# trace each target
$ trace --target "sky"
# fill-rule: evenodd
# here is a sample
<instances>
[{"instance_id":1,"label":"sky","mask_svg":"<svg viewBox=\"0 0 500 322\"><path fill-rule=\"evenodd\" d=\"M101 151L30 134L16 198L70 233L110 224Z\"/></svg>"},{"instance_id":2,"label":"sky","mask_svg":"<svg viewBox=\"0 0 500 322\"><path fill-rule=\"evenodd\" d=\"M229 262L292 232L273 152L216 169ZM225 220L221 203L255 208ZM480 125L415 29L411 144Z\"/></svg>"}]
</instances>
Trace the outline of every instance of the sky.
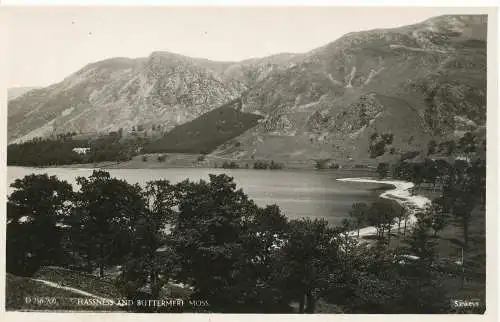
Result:
<instances>
[{"instance_id":1,"label":"sky","mask_svg":"<svg viewBox=\"0 0 500 322\"><path fill-rule=\"evenodd\" d=\"M235 61L285 52L305 52L331 42L349 32L379 28L389 28L416 23L437 15L464 12L465 8L421 8L318 7L120 7L13 7L3 8L1 21L6 22L7 87L46 86L60 81L89 63L113 57L145 57L154 51L169 51L193 57L199 57L222 61Z\"/></svg>"}]
</instances>

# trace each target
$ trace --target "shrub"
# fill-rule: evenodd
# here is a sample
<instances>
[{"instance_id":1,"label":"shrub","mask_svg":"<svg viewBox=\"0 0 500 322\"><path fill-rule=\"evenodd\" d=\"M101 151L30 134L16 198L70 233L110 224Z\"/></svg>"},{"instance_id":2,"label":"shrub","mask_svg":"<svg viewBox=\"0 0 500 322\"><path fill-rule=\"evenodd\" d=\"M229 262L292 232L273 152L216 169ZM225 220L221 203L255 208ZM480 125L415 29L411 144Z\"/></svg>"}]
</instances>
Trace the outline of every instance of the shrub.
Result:
<instances>
[{"instance_id":1,"label":"shrub","mask_svg":"<svg viewBox=\"0 0 500 322\"><path fill-rule=\"evenodd\" d=\"M272 160L269 166L269 169L274 170L278 170L283 168L283 165L278 163L276 163L273 161Z\"/></svg>"},{"instance_id":2,"label":"shrub","mask_svg":"<svg viewBox=\"0 0 500 322\"><path fill-rule=\"evenodd\" d=\"M253 168L256 169L268 169L269 166L266 162L262 161L256 161L254 164Z\"/></svg>"},{"instance_id":3,"label":"shrub","mask_svg":"<svg viewBox=\"0 0 500 322\"><path fill-rule=\"evenodd\" d=\"M229 162L225 161L222 165L222 168L227 169L238 169L239 167L239 165L235 162L233 161Z\"/></svg>"}]
</instances>

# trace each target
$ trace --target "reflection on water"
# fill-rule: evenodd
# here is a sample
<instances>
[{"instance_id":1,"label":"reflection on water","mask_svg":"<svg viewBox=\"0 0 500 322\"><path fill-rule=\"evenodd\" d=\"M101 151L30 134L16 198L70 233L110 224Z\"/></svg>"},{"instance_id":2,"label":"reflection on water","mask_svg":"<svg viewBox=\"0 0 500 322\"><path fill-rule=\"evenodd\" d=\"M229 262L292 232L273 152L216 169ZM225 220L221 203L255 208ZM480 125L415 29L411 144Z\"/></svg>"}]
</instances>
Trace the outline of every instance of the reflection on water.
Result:
<instances>
[{"instance_id":1,"label":"reflection on water","mask_svg":"<svg viewBox=\"0 0 500 322\"><path fill-rule=\"evenodd\" d=\"M233 177L237 185L259 205L277 204L289 218L325 218L332 224L337 224L345 217L354 202L372 202L376 196L372 189L379 187L381 185L336 181L340 177L357 177L363 174L359 172L335 171L301 171L238 170L210 169L171 168L169 169L108 169L112 176L125 180L131 183L138 183L142 185L151 180L166 179L174 183L187 179L197 181L201 179L208 180L210 174L218 174L225 173ZM68 181L77 189L75 177L91 175L93 169L45 168L47 169L15 167L8 167L8 184L12 183L16 179L32 173L55 175L60 179ZM9 187L8 192L13 191Z\"/></svg>"}]
</instances>

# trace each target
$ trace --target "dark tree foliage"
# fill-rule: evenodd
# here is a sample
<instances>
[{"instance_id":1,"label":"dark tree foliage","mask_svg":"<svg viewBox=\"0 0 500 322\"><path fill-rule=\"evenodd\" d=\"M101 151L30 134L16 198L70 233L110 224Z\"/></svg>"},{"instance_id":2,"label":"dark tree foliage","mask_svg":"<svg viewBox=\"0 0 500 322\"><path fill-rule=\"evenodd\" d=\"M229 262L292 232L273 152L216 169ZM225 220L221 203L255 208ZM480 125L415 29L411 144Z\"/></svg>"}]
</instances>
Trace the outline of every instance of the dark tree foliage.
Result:
<instances>
[{"instance_id":1,"label":"dark tree foliage","mask_svg":"<svg viewBox=\"0 0 500 322\"><path fill-rule=\"evenodd\" d=\"M232 178L224 175L210 175L210 182L201 181L197 183L185 181L177 185L177 192L179 196L178 216L172 231L171 240L174 251L178 254L180 269L176 278L193 286L195 291L194 298L210 299L211 309L218 311L244 312L256 309L247 303L255 303L265 283L266 276L259 276L255 270L263 266L258 264L269 250L264 247L255 247L255 236L263 234L277 243L276 236L260 230L276 222L279 224L282 220L276 210L268 209L267 212L273 212L277 221L265 222L260 214L260 210L241 190L237 190ZM254 277L249 280L249 274Z\"/></svg>"},{"instance_id":2,"label":"dark tree foliage","mask_svg":"<svg viewBox=\"0 0 500 322\"><path fill-rule=\"evenodd\" d=\"M386 178L389 172L390 168L389 164L387 163L379 163L377 167L376 171L380 179L382 179Z\"/></svg>"},{"instance_id":3,"label":"dark tree foliage","mask_svg":"<svg viewBox=\"0 0 500 322\"><path fill-rule=\"evenodd\" d=\"M430 140L428 146L427 155L431 155L436 153L437 145L436 141L434 140Z\"/></svg>"},{"instance_id":4,"label":"dark tree foliage","mask_svg":"<svg viewBox=\"0 0 500 322\"><path fill-rule=\"evenodd\" d=\"M459 139L458 148L463 152L468 154L476 151L476 147L475 136L470 132L466 132L463 137Z\"/></svg>"},{"instance_id":5,"label":"dark tree foliage","mask_svg":"<svg viewBox=\"0 0 500 322\"><path fill-rule=\"evenodd\" d=\"M229 161L224 161L222 165L222 168L227 169L238 169L239 167L238 163L234 162L235 161L227 162Z\"/></svg>"},{"instance_id":6,"label":"dark tree foliage","mask_svg":"<svg viewBox=\"0 0 500 322\"><path fill-rule=\"evenodd\" d=\"M370 155L371 158L375 158L384 154L385 152L386 143L384 140L380 140L370 145L369 149Z\"/></svg>"},{"instance_id":7,"label":"dark tree foliage","mask_svg":"<svg viewBox=\"0 0 500 322\"><path fill-rule=\"evenodd\" d=\"M392 133L383 133L381 137L385 144L389 145L392 144L394 136Z\"/></svg>"},{"instance_id":8,"label":"dark tree foliage","mask_svg":"<svg viewBox=\"0 0 500 322\"><path fill-rule=\"evenodd\" d=\"M35 139L31 141L17 144L10 144L7 148L7 165L32 166L48 166L70 164L93 163L107 161L127 161L137 154L138 149L145 143L144 139L136 138L123 140L119 132L113 132L91 140L75 140L66 136L53 139ZM75 148L89 148L89 152L85 154L79 154L72 150Z\"/></svg>"},{"instance_id":9,"label":"dark tree foliage","mask_svg":"<svg viewBox=\"0 0 500 322\"><path fill-rule=\"evenodd\" d=\"M61 246L62 230L58 226L69 213L70 202L73 198L73 191L71 185L64 181L60 181L54 176L32 174L16 181L11 186L14 190L8 198L7 207L7 271L17 275L29 275L35 272L41 265L60 264L64 262L64 255Z\"/></svg>"},{"instance_id":10,"label":"dark tree foliage","mask_svg":"<svg viewBox=\"0 0 500 322\"><path fill-rule=\"evenodd\" d=\"M380 200L373 203L368 211L367 220L370 225L376 227L379 239L380 240L384 240L384 234L387 230L388 236L390 239L391 227L394 222L397 215L397 211L393 202L386 200Z\"/></svg>"},{"instance_id":11,"label":"dark tree foliage","mask_svg":"<svg viewBox=\"0 0 500 322\"><path fill-rule=\"evenodd\" d=\"M122 275L120 279L120 284L128 298L133 298L145 284L150 284L151 298L156 299L160 298L160 291L163 286L173 274L173 270L175 269L176 255L168 244L167 239L166 229L173 225L173 221L175 220L173 208L177 203L175 187L165 180L148 182L143 192L146 203L146 211L144 216L139 216L132 227L134 236L131 242L130 252L126 255Z\"/></svg>"},{"instance_id":12,"label":"dark tree foliage","mask_svg":"<svg viewBox=\"0 0 500 322\"><path fill-rule=\"evenodd\" d=\"M87 258L91 269L95 260L97 264L100 276L104 276L104 268L108 265L115 264L130 251L132 237L133 232L132 228L139 218L143 217L145 210L145 203L138 185L133 186L122 180L111 178L108 172L95 170L89 178L81 177L76 178L81 190L77 194L77 212L81 234L85 235L82 245L79 245Z\"/></svg>"},{"instance_id":13,"label":"dark tree foliage","mask_svg":"<svg viewBox=\"0 0 500 322\"><path fill-rule=\"evenodd\" d=\"M268 169L273 170L278 170L283 168L283 164L274 162L272 159L271 162L261 161L259 160L254 163L253 168L259 170L264 170Z\"/></svg>"},{"instance_id":14,"label":"dark tree foliage","mask_svg":"<svg viewBox=\"0 0 500 322\"><path fill-rule=\"evenodd\" d=\"M366 223L368 216L368 211L369 209L367 204L363 203L356 203L352 205L352 209L349 211L349 215L357 231L357 234L359 238L359 231L363 224Z\"/></svg>"},{"instance_id":15,"label":"dark tree foliage","mask_svg":"<svg viewBox=\"0 0 500 322\"><path fill-rule=\"evenodd\" d=\"M338 247L334 241L336 235L335 230L329 228L326 220L318 220L303 219L290 221L286 242L279 254L282 265L280 272L283 285L284 293L292 299L299 301L299 313L314 313L316 303L329 277L332 268L339 264L338 251Z\"/></svg>"}]
</instances>

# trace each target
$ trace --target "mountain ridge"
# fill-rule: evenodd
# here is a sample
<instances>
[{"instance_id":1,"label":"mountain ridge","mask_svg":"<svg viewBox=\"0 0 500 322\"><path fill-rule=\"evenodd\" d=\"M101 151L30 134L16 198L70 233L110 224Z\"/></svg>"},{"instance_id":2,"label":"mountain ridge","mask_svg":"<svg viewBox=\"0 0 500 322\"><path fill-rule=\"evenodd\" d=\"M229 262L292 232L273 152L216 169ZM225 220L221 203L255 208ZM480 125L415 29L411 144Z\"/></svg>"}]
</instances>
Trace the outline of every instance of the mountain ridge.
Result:
<instances>
[{"instance_id":1,"label":"mountain ridge","mask_svg":"<svg viewBox=\"0 0 500 322\"><path fill-rule=\"evenodd\" d=\"M235 99L241 99L241 112L261 115L263 119L232 141L239 147L223 144L212 153L237 158L264 158L278 155L304 158L373 159L369 152L371 135L391 132L395 138L386 151L424 150L429 140L440 136L459 135L464 124L484 125L486 114L486 47L487 15L446 15L427 19L422 22L402 27L352 32L309 52L297 54L285 53L235 62L219 62L167 52L153 52L148 57L135 59L117 58L89 64L60 83L11 101L9 105L9 140L30 137L44 129L64 131L74 129L79 121L82 130L106 130L129 129L143 123L148 127L160 122L165 133ZM54 95L59 95L55 102L66 101L47 118L30 110L17 111L25 105L44 107L47 103L35 96ZM63 108L73 102L81 105L86 99L93 108L84 108L84 116L64 120L63 114L74 113ZM23 131L15 131L19 126L29 122L36 123ZM93 128L85 120L90 118L102 120ZM103 88L87 91L91 86ZM405 127L397 126L402 119ZM108 71L104 75L96 69Z\"/></svg>"}]
</instances>

